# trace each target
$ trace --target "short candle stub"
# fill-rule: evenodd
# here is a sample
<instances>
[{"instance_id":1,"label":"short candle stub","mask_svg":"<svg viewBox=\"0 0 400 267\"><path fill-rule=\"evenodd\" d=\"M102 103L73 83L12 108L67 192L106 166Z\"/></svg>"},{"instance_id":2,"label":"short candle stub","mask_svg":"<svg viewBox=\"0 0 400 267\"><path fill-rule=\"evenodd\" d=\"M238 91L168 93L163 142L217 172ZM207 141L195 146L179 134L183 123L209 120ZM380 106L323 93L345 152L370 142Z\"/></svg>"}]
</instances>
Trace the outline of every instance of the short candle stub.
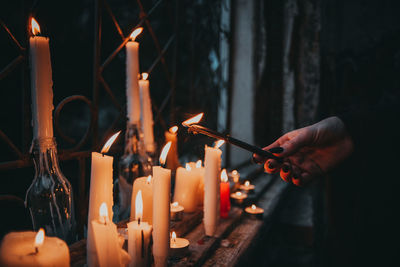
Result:
<instances>
[{"instance_id":1,"label":"short candle stub","mask_svg":"<svg viewBox=\"0 0 400 267\"><path fill-rule=\"evenodd\" d=\"M236 192L231 194L230 196L234 203L234 204L238 205L242 205L247 198L248 196L247 194L240 191L238 191Z\"/></svg>"},{"instance_id":2,"label":"short candle stub","mask_svg":"<svg viewBox=\"0 0 400 267\"><path fill-rule=\"evenodd\" d=\"M245 193L250 194L254 192L255 187L254 185L249 182L251 181L245 181L245 183L239 186L240 190L244 191Z\"/></svg>"},{"instance_id":3,"label":"short candle stub","mask_svg":"<svg viewBox=\"0 0 400 267\"><path fill-rule=\"evenodd\" d=\"M248 217L254 219L262 219L263 217L264 211L265 210L261 208L256 206L257 205L253 204L250 206L245 208L245 211Z\"/></svg>"},{"instance_id":4,"label":"short candle stub","mask_svg":"<svg viewBox=\"0 0 400 267\"><path fill-rule=\"evenodd\" d=\"M184 207L179 205L179 203L177 202L173 202L170 207L170 216L172 221L178 221L182 220L184 211Z\"/></svg>"}]
</instances>

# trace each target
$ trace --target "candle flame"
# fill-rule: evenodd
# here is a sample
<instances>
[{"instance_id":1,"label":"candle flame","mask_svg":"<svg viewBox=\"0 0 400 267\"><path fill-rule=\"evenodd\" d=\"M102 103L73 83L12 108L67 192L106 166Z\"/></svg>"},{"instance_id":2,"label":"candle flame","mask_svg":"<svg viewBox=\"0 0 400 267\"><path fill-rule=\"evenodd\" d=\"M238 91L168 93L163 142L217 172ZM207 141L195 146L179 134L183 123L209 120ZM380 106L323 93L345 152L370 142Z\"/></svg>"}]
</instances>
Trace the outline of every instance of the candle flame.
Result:
<instances>
[{"instance_id":1,"label":"candle flame","mask_svg":"<svg viewBox=\"0 0 400 267\"><path fill-rule=\"evenodd\" d=\"M241 196L243 194L239 191L237 192L236 193L237 196Z\"/></svg>"},{"instance_id":2,"label":"candle flame","mask_svg":"<svg viewBox=\"0 0 400 267\"><path fill-rule=\"evenodd\" d=\"M227 169L223 169L221 173L221 181L223 182L227 182L228 180L228 176L226 170Z\"/></svg>"},{"instance_id":3,"label":"candle flame","mask_svg":"<svg viewBox=\"0 0 400 267\"><path fill-rule=\"evenodd\" d=\"M224 140L217 140L219 141L215 142L214 148L218 148L217 149L221 147L225 142Z\"/></svg>"},{"instance_id":4,"label":"candle flame","mask_svg":"<svg viewBox=\"0 0 400 267\"><path fill-rule=\"evenodd\" d=\"M255 210L256 209L256 205L252 204L251 207L252 210Z\"/></svg>"},{"instance_id":5,"label":"candle flame","mask_svg":"<svg viewBox=\"0 0 400 267\"><path fill-rule=\"evenodd\" d=\"M45 233L43 228L40 228L35 237L35 247L38 247L42 245L44 241Z\"/></svg>"},{"instance_id":6,"label":"candle flame","mask_svg":"<svg viewBox=\"0 0 400 267\"><path fill-rule=\"evenodd\" d=\"M148 73L144 72L142 74L142 78L143 80L147 80L149 75Z\"/></svg>"},{"instance_id":7,"label":"candle flame","mask_svg":"<svg viewBox=\"0 0 400 267\"><path fill-rule=\"evenodd\" d=\"M107 153L114 142L121 132L120 130L119 132L118 132L109 138L108 140L103 147L101 151L102 155L103 154Z\"/></svg>"},{"instance_id":8,"label":"candle flame","mask_svg":"<svg viewBox=\"0 0 400 267\"><path fill-rule=\"evenodd\" d=\"M105 202L103 202L100 206L99 210L100 222L102 223L106 223L108 218L108 210L107 206Z\"/></svg>"},{"instance_id":9,"label":"candle flame","mask_svg":"<svg viewBox=\"0 0 400 267\"><path fill-rule=\"evenodd\" d=\"M204 114L205 113L201 113L189 119L184 121L183 123L182 121L182 125L187 126L192 125L190 124L198 123L202 118Z\"/></svg>"},{"instance_id":10,"label":"candle flame","mask_svg":"<svg viewBox=\"0 0 400 267\"><path fill-rule=\"evenodd\" d=\"M202 161L200 160L199 159L196 163L196 168L201 168L202 166Z\"/></svg>"},{"instance_id":11,"label":"candle flame","mask_svg":"<svg viewBox=\"0 0 400 267\"><path fill-rule=\"evenodd\" d=\"M143 213L143 205L142 194L141 190L139 190L136 196L135 203L135 219L139 221L140 220L142 219Z\"/></svg>"},{"instance_id":12,"label":"candle flame","mask_svg":"<svg viewBox=\"0 0 400 267\"><path fill-rule=\"evenodd\" d=\"M171 235L172 242L176 242L176 238L177 238L175 231L173 231Z\"/></svg>"},{"instance_id":13,"label":"candle flame","mask_svg":"<svg viewBox=\"0 0 400 267\"><path fill-rule=\"evenodd\" d=\"M232 175L238 175L238 171L237 170L233 170L232 173Z\"/></svg>"},{"instance_id":14,"label":"candle flame","mask_svg":"<svg viewBox=\"0 0 400 267\"><path fill-rule=\"evenodd\" d=\"M175 134L178 130L178 126L174 126L170 128L169 131L170 133Z\"/></svg>"},{"instance_id":15,"label":"candle flame","mask_svg":"<svg viewBox=\"0 0 400 267\"><path fill-rule=\"evenodd\" d=\"M185 167L187 171L191 171L191 167L190 167L189 163L186 163Z\"/></svg>"},{"instance_id":16,"label":"candle flame","mask_svg":"<svg viewBox=\"0 0 400 267\"><path fill-rule=\"evenodd\" d=\"M34 35L38 35L40 32L40 27L37 21L32 17L31 20L31 26L32 34Z\"/></svg>"},{"instance_id":17,"label":"candle flame","mask_svg":"<svg viewBox=\"0 0 400 267\"><path fill-rule=\"evenodd\" d=\"M167 155L171 146L172 141L169 141L163 148L159 158L160 163L163 165L165 164Z\"/></svg>"},{"instance_id":18,"label":"candle flame","mask_svg":"<svg viewBox=\"0 0 400 267\"><path fill-rule=\"evenodd\" d=\"M144 30L142 29L144 28L140 27L136 29L131 33L130 37L131 41L135 41L136 37Z\"/></svg>"},{"instance_id":19,"label":"candle flame","mask_svg":"<svg viewBox=\"0 0 400 267\"><path fill-rule=\"evenodd\" d=\"M176 207L180 204L178 202L174 202L171 204L173 207Z\"/></svg>"},{"instance_id":20,"label":"candle flame","mask_svg":"<svg viewBox=\"0 0 400 267\"><path fill-rule=\"evenodd\" d=\"M249 181L245 181L245 184L243 185L248 186L250 185L250 182Z\"/></svg>"},{"instance_id":21,"label":"candle flame","mask_svg":"<svg viewBox=\"0 0 400 267\"><path fill-rule=\"evenodd\" d=\"M148 185L151 181L152 177L152 176L153 175L149 175L146 181Z\"/></svg>"}]
</instances>

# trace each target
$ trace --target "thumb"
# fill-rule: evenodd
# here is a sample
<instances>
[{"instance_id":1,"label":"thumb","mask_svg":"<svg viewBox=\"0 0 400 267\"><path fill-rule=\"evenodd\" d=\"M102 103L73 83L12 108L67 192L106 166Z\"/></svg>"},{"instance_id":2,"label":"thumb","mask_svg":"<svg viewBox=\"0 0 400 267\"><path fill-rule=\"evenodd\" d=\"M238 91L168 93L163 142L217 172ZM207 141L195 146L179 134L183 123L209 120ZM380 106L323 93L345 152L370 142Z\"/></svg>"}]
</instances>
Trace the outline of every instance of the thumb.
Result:
<instances>
[{"instance_id":1,"label":"thumb","mask_svg":"<svg viewBox=\"0 0 400 267\"><path fill-rule=\"evenodd\" d=\"M287 141L280 145L283 149L283 152L278 155L281 157L286 157L290 156L294 154L302 148L307 145L311 142L312 138L311 134L309 130L305 128L303 128L291 132L287 134L290 134L286 140Z\"/></svg>"}]
</instances>

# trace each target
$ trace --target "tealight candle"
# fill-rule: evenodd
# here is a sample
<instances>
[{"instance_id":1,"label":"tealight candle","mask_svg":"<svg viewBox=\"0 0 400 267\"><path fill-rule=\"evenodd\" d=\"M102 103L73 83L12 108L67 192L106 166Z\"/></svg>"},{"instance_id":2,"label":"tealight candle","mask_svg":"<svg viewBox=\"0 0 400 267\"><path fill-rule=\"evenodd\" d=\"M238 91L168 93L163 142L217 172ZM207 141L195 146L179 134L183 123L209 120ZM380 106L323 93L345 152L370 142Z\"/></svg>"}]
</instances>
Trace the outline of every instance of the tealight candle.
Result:
<instances>
[{"instance_id":1,"label":"tealight candle","mask_svg":"<svg viewBox=\"0 0 400 267\"><path fill-rule=\"evenodd\" d=\"M190 243L189 240L188 240L184 238L177 238L176 233L173 231L171 235L170 246L170 257L175 258L183 257L184 256L188 253L188 248Z\"/></svg>"},{"instance_id":2,"label":"tealight candle","mask_svg":"<svg viewBox=\"0 0 400 267\"><path fill-rule=\"evenodd\" d=\"M239 185L240 174L237 170L233 170L230 174L230 176L231 176L234 183L234 185L233 190L236 191L238 189Z\"/></svg>"},{"instance_id":3,"label":"tealight candle","mask_svg":"<svg viewBox=\"0 0 400 267\"><path fill-rule=\"evenodd\" d=\"M32 231L20 232L13 232L9 233L3 238L0 249L0 266L10 267L19 266L63 266L67 267L70 266L70 258L68 246L64 241L56 237L46 237L42 228L37 233Z\"/></svg>"},{"instance_id":4,"label":"tealight candle","mask_svg":"<svg viewBox=\"0 0 400 267\"><path fill-rule=\"evenodd\" d=\"M249 215L254 218L258 218L261 219L263 215L264 211L265 210L261 208L256 206L257 205L253 204L250 206L245 208L245 212Z\"/></svg>"},{"instance_id":5,"label":"tealight candle","mask_svg":"<svg viewBox=\"0 0 400 267\"><path fill-rule=\"evenodd\" d=\"M170 212L171 220L176 221L178 221L182 219L184 210L184 207L178 204L180 203L176 202L173 202L170 207Z\"/></svg>"},{"instance_id":6,"label":"tealight candle","mask_svg":"<svg viewBox=\"0 0 400 267\"><path fill-rule=\"evenodd\" d=\"M248 195L245 193L243 193L239 191L238 191L234 193L233 193L230 195L233 200L234 198L235 203L238 204L242 204L244 200L245 199L246 199Z\"/></svg>"},{"instance_id":7,"label":"tealight candle","mask_svg":"<svg viewBox=\"0 0 400 267\"><path fill-rule=\"evenodd\" d=\"M253 192L255 188L255 186L254 185L249 182L251 181L245 181L245 183L241 185L240 186L239 188L247 193Z\"/></svg>"}]
</instances>

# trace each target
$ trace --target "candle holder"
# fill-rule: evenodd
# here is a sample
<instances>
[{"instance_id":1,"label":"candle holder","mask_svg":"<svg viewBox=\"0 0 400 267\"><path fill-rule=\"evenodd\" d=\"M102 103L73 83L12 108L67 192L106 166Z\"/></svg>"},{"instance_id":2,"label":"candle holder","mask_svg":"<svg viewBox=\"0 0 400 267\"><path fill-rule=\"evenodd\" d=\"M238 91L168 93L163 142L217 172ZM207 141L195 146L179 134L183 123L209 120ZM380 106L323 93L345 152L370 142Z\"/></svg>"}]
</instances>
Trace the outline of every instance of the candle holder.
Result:
<instances>
[{"instance_id":1,"label":"candle holder","mask_svg":"<svg viewBox=\"0 0 400 267\"><path fill-rule=\"evenodd\" d=\"M55 138L42 138L33 140L32 151L35 170L35 176L32 183L28 189L26 195L25 204L29 211L32 219L33 229L37 231L40 228L44 228L48 236L56 236L69 243L76 241L75 228L75 218L73 206L73 197L71 184L64 176L59 167Z\"/></svg>"},{"instance_id":2,"label":"candle holder","mask_svg":"<svg viewBox=\"0 0 400 267\"><path fill-rule=\"evenodd\" d=\"M130 206L132 194L132 186L135 179L139 177L151 175L151 168L153 165L153 160L145 151L143 143L142 133L138 124L128 124L125 136L125 151L119 162L119 175L115 182L114 187L115 204L114 207L115 209L114 214L117 220L127 219L130 215Z\"/></svg>"}]
</instances>

